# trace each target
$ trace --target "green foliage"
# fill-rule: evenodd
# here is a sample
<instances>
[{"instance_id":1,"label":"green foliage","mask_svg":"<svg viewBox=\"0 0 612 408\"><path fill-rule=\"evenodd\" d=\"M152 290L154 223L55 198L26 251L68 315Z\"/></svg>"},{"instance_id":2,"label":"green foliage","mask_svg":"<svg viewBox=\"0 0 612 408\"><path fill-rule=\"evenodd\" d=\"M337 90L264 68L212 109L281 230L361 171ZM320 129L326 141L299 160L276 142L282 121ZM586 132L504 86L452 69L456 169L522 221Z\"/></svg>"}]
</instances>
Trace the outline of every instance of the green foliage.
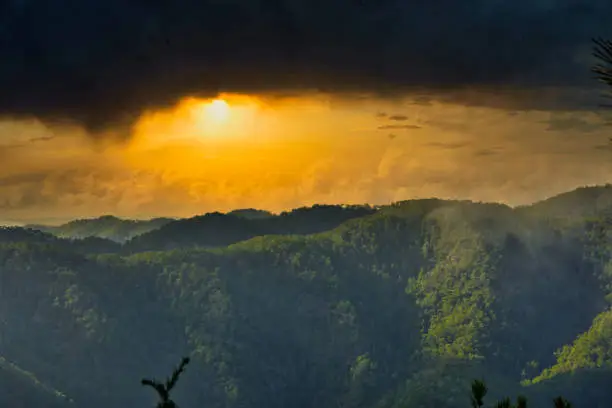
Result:
<instances>
[{"instance_id":1,"label":"green foliage","mask_svg":"<svg viewBox=\"0 0 612 408\"><path fill-rule=\"evenodd\" d=\"M470 384L465 378L487 378L495 402L509 395L525 394L533 406L544 406L560 393L589 407L609 400L609 318L609 265L612 255L604 206L586 203L591 195L578 191L588 217L575 213L569 223L525 208L516 211L506 206L437 200L416 200L379 208L320 206L276 216L214 215L166 225L144 249L165 249L157 252L140 251L106 241L66 240L39 232L16 229L0 230L0 348L2 355L46 384L73 398L76 407L143 406L147 399L130 385L143 371L157 374L185 354L191 356L190 373L172 393L187 405L220 408L342 407L403 408L411 406L447 408L465 405ZM250 237L261 234L260 225L278 234ZM556 200L546 208L555 215Z\"/></svg>"},{"instance_id":2,"label":"green foliage","mask_svg":"<svg viewBox=\"0 0 612 408\"><path fill-rule=\"evenodd\" d=\"M612 309L601 313L596 317L588 331L579 335L572 345L565 345L554 353L557 360L555 365L544 370L541 375L533 379L533 382L538 382L562 373L571 372L578 369L591 368L599 368L607 366L612 366Z\"/></svg>"},{"instance_id":3,"label":"green foliage","mask_svg":"<svg viewBox=\"0 0 612 408\"><path fill-rule=\"evenodd\" d=\"M494 318L491 307L493 296L489 283L491 274L495 267L492 259L495 255L493 251L487 251L480 236L463 223L447 225L443 230L436 224L425 245L431 269L420 271L417 277L409 279L407 292L415 296L417 303L423 310L427 319L424 334L425 349L435 355L462 358L474 358L481 357L481 347L486 335L486 328Z\"/></svg>"}]
</instances>

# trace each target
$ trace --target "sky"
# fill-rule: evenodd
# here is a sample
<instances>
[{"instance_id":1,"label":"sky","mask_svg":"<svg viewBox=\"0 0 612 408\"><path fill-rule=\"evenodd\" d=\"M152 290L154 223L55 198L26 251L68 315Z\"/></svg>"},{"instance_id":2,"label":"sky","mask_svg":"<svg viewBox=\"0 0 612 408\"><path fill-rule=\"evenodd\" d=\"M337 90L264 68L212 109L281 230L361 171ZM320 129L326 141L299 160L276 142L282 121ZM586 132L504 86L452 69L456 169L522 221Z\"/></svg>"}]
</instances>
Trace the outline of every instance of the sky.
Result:
<instances>
[{"instance_id":1,"label":"sky","mask_svg":"<svg viewBox=\"0 0 612 408\"><path fill-rule=\"evenodd\" d=\"M516 205L529 203L582 185L607 183L612 179L612 108L601 108L603 88L592 77L591 37L612 37L610 1L546 0L436 0L293 0L77 1L11 0L0 3L0 199L0 223L57 222L106 214L135 218L162 216L186 217L207 212L249 207L278 211L316 203L385 203L413 198L434 197L495 201Z\"/></svg>"}]
</instances>

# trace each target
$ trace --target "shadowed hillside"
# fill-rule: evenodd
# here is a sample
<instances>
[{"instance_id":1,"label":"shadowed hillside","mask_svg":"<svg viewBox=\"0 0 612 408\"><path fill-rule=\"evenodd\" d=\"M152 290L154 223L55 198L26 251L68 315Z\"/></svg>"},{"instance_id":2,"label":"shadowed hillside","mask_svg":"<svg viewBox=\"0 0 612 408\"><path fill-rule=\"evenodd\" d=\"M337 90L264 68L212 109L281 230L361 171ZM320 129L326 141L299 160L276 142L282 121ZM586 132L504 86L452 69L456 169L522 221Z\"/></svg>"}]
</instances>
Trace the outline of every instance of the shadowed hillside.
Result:
<instances>
[{"instance_id":1,"label":"shadowed hillside","mask_svg":"<svg viewBox=\"0 0 612 408\"><path fill-rule=\"evenodd\" d=\"M373 213L375 209L365 206L346 206L317 205L310 207L300 208L277 215L251 210L241 210L227 214L211 213L196 217L174 221L155 230L134 238L125 245L125 252L135 252L151 250L162 250L191 247L215 247L224 246L255 237L265 235L302 235L322 232L336 227L346 221Z\"/></svg>"},{"instance_id":2,"label":"shadowed hillside","mask_svg":"<svg viewBox=\"0 0 612 408\"><path fill-rule=\"evenodd\" d=\"M581 406L596 407L608 402L612 348L608 326L611 294L612 245L606 204L592 212L595 193L578 190L528 208L514 209L503 205L431 199L407 201L379 208L320 206L269 217L244 217L216 214L173 222L125 244L134 253L125 256L119 249L105 251L31 230L9 229L0 234L0 314L2 355L19 367L74 399L75 407L144 406L152 404L151 394L137 385L145 374L158 379L183 356L191 356L189 371L172 395L181 406L236 407L348 407L401 408L410 406L467 407L467 391L473 378L485 378L494 398L523 394L546 407L560 393ZM550 217L569 203L580 203L569 225ZM142 248L156 252L138 252L136 242L149 242ZM4 400L17 397L4 393Z\"/></svg>"},{"instance_id":3,"label":"shadowed hillside","mask_svg":"<svg viewBox=\"0 0 612 408\"><path fill-rule=\"evenodd\" d=\"M19 368L2 357L0 357L0 406L7 407L38 407L61 408L68 408L73 407L72 401L60 392L40 382L33 374Z\"/></svg>"},{"instance_id":4,"label":"shadowed hillside","mask_svg":"<svg viewBox=\"0 0 612 408\"><path fill-rule=\"evenodd\" d=\"M134 237L159 228L173 221L173 219L167 218L158 218L146 221L128 220L120 219L113 216L105 216L97 218L77 220L58 226L30 225L25 227L50 233L62 238L80 239L92 237L108 239L120 243L124 242Z\"/></svg>"}]
</instances>

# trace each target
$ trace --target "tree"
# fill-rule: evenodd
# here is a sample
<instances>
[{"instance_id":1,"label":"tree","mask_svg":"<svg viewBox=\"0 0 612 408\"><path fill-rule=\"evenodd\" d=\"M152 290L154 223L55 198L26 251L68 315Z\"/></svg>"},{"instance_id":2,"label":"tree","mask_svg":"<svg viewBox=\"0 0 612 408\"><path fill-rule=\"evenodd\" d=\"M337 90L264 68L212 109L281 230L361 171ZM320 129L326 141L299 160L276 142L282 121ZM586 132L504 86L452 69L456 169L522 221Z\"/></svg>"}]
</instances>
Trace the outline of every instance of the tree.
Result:
<instances>
[{"instance_id":1,"label":"tree","mask_svg":"<svg viewBox=\"0 0 612 408\"><path fill-rule=\"evenodd\" d=\"M184 371L186 366L190 361L189 357L184 357L179 365L170 377L166 379L165 383L159 382L155 380L145 379L141 379L141 384L145 386L149 386L155 389L158 394L160 400L157 405L157 408L176 408L177 406L170 398L170 392L176 384L180 376Z\"/></svg>"},{"instance_id":2,"label":"tree","mask_svg":"<svg viewBox=\"0 0 612 408\"><path fill-rule=\"evenodd\" d=\"M599 60L599 63L592 67L592 72L596 74L596 79L605 84L612 90L612 41L599 38L593 39L594 45L593 52L593 56Z\"/></svg>"},{"instance_id":3,"label":"tree","mask_svg":"<svg viewBox=\"0 0 612 408\"><path fill-rule=\"evenodd\" d=\"M560 396L553 400L555 408L571 408L572 406L570 402L569 402L564 398Z\"/></svg>"},{"instance_id":4,"label":"tree","mask_svg":"<svg viewBox=\"0 0 612 408\"><path fill-rule=\"evenodd\" d=\"M488 390L488 389L484 381L474 380L472 384L472 388L471 399L472 408L479 408L484 405L483 400Z\"/></svg>"},{"instance_id":5,"label":"tree","mask_svg":"<svg viewBox=\"0 0 612 408\"><path fill-rule=\"evenodd\" d=\"M473 408L481 408L484 404L483 400L489 390L484 382L485 381L477 380L472 381L471 404ZM494 408L527 408L527 398L524 396L518 396L515 404L512 403L511 399L507 397L497 402ZM571 402L560 396L553 400L554 408L572 408Z\"/></svg>"}]
</instances>

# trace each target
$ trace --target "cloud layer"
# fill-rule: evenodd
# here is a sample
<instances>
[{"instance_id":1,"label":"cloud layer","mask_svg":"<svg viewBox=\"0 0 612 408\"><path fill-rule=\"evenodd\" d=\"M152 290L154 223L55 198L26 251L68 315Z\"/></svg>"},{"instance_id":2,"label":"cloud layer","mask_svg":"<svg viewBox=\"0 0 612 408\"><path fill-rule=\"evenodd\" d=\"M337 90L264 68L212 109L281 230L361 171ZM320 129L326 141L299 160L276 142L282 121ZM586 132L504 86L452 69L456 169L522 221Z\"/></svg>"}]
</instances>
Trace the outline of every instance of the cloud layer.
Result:
<instances>
[{"instance_id":1,"label":"cloud layer","mask_svg":"<svg viewBox=\"0 0 612 408\"><path fill-rule=\"evenodd\" d=\"M590 37L611 34L612 3L606 0L465 0L414 1L396 0L88 0L53 2L45 0L9 0L0 2L0 116L35 116L48 120L73 120L93 130L133 121L144 109L166 106L187 95L212 96L221 91L248 93L280 92L314 88L331 92L376 92L389 95L417 88L432 94L434 98L450 98L465 104L495 104L517 108L554 108L592 104L592 98L559 98L557 93L535 100L520 93L503 93L497 102L473 95L473 89L496 89L580 87L590 82ZM420 95L418 103L428 103L429 99Z\"/></svg>"},{"instance_id":2,"label":"cloud layer","mask_svg":"<svg viewBox=\"0 0 612 408\"><path fill-rule=\"evenodd\" d=\"M147 125L142 137L131 138L129 143L101 147L76 131L54 133L38 122L0 122L0 220L18 222L49 222L110 214L127 217L186 216L219 210L253 207L277 211L315 203L368 203L383 204L393 201L433 196L524 204L586 184L609 182L612 174L612 144L609 139L609 117L599 113L577 112L510 112L494 109L433 103L425 105L391 105L386 101L371 101L368 115L351 105L351 111L342 109L306 111L300 107L302 133L286 132L285 126L296 126L293 111L287 111L287 123L278 123L276 137L267 139L154 138ZM170 137L176 127L170 120L154 120L149 125ZM377 127L384 125L420 125L418 130L398 130L395 137ZM402 114L409 120L398 122L387 117ZM315 136L307 123L317 124ZM175 131L182 135L184 126ZM375 113L392 112L382 116Z\"/></svg>"}]
</instances>

